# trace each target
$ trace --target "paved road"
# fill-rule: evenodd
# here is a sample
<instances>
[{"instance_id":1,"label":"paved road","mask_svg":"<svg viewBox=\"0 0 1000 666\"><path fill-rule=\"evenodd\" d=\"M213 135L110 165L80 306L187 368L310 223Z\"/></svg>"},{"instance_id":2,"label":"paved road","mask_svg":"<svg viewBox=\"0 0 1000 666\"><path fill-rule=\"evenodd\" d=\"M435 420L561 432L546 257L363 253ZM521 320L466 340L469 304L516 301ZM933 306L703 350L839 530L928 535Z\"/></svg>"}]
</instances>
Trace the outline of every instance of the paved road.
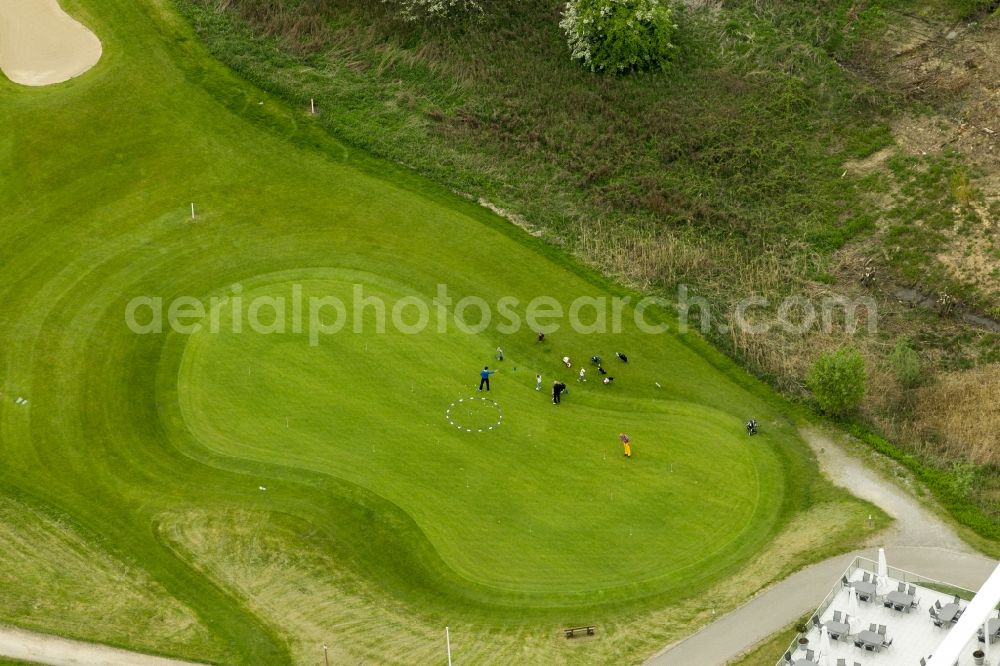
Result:
<instances>
[{"instance_id":1,"label":"paved road","mask_svg":"<svg viewBox=\"0 0 1000 666\"><path fill-rule=\"evenodd\" d=\"M809 430L802 433L815 451L821 467L833 482L876 504L897 520L893 530L878 537L886 549L887 562L892 566L975 590L987 579L997 563L974 552L960 540L951 527L921 505L910 495L874 472L860 460L848 454L834 439L821 431ZM646 663L657 666L720 666L736 658L752 646L787 626L818 606L855 557L859 554L877 560L877 546L829 559L806 568L760 593L743 606L713 622L694 634L666 648Z\"/></svg>"},{"instance_id":2,"label":"paved road","mask_svg":"<svg viewBox=\"0 0 1000 666\"><path fill-rule=\"evenodd\" d=\"M191 663L125 651L99 644L88 643L12 628L0 627L0 655L14 659L55 666L196 666Z\"/></svg>"}]
</instances>

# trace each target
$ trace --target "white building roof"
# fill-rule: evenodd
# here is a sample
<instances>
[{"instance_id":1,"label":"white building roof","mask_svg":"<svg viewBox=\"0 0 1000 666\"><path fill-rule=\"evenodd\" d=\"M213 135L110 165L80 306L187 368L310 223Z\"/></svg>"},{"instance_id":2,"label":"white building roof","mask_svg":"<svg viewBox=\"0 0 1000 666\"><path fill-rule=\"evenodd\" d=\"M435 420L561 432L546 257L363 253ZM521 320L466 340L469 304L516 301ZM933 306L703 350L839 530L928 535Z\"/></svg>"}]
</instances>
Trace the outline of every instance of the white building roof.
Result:
<instances>
[{"instance_id":1,"label":"white building roof","mask_svg":"<svg viewBox=\"0 0 1000 666\"><path fill-rule=\"evenodd\" d=\"M997 605L1000 604L1000 564L968 605L959 620L951 629L928 661L928 666L952 666L959 661L971 640L977 640L978 632L995 613Z\"/></svg>"}]
</instances>

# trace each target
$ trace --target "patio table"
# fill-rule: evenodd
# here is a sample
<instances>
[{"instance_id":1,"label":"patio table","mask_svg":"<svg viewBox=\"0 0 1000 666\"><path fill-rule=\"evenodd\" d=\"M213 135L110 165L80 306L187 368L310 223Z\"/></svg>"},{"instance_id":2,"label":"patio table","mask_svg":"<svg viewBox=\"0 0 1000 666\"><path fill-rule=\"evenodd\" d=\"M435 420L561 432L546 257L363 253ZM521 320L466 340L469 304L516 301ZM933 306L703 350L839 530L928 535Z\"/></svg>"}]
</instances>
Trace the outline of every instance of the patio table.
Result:
<instances>
[{"instance_id":1,"label":"patio table","mask_svg":"<svg viewBox=\"0 0 1000 666\"><path fill-rule=\"evenodd\" d=\"M874 597L876 592L876 587L874 583L862 581L856 581L851 585L862 595L864 595L870 598Z\"/></svg>"},{"instance_id":2,"label":"patio table","mask_svg":"<svg viewBox=\"0 0 1000 666\"><path fill-rule=\"evenodd\" d=\"M960 605L956 603L950 603L943 606L938 612L938 618L943 622L953 622L961 609Z\"/></svg>"},{"instance_id":3,"label":"patio table","mask_svg":"<svg viewBox=\"0 0 1000 666\"><path fill-rule=\"evenodd\" d=\"M849 634L849 625L843 622L829 621L824 624L827 628L831 636L845 636Z\"/></svg>"},{"instance_id":4,"label":"patio table","mask_svg":"<svg viewBox=\"0 0 1000 666\"><path fill-rule=\"evenodd\" d=\"M878 648L882 645L884 638L881 634L868 630L864 630L858 633L857 639L866 645L870 645Z\"/></svg>"},{"instance_id":5,"label":"patio table","mask_svg":"<svg viewBox=\"0 0 1000 666\"><path fill-rule=\"evenodd\" d=\"M887 594L886 598L895 605L902 605L908 608L912 603L914 597L904 592L892 591Z\"/></svg>"}]
</instances>

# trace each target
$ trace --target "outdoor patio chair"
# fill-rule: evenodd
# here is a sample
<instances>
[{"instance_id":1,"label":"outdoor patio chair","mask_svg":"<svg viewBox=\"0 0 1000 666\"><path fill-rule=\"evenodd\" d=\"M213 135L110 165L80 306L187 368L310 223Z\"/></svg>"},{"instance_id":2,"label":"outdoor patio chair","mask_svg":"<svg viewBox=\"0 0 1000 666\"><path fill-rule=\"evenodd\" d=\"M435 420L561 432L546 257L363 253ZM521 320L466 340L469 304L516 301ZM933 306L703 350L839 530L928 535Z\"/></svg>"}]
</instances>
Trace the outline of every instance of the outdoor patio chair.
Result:
<instances>
[{"instance_id":1,"label":"outdoor patio chair","mask_svg":"<svg viewBox=\"0 0 1000 666\"><path fill-rule=\"evenodd\" d=\"M871 652L875 652L875 645L867 644L865 644L864 648L866 649L864 650Z\"/></svg>"},{"instance_id":2,"label":"outdoor patio chair","mask_svg":"<svg viewBox=\"0 0 1000 666\"><path fill-rule=\"evenodd\" d=\"M850 587L851 585L846 575L843 575L841 580L843 588L844 587Z\"/></svg>"},{"instance_id":3,"label":"outdoor patio chair","mask_svg":"<svg viewBox=\"0 0 1000 666\"><path fill-rule=\"evenodd\" d=\"M911 608L918 608L920 603L920 599L915 597L911 603Z\"/></svg>"},{"instance_id":4,"label":"outdoor patio chair","mask_svg":"<svg viewBox=\"0 0 1000 666\"><path fill-rule=\"evenodd\" d=\"M786 651L784 655L784 659L787 664L791 664L792 662L792 658L791 653L790 651Z\"/></svg>"},{"instance_id":5,"label":"outdoor patio chair","mask_svg":"<svg viewBox=\"0 0 1000 666\"><path fill-rule=\"evenodd\" d=\"M846 666L846 659L844 658L839 658L837 661L836 666Z\"/></svg>"},{"instance_id":6,"label":"outdoor patio chair","mask_svg":"<svg viewBox=\"0 0 1000 666\"><path fill-rule=\"evenodd\" d=\"M916 594L916 587L913 585L909 585L907 590L907 594L911 596L915 596Z\"/></svg>"},{"instance_id":7,"label":"outdoor patio chair","mask_svg":"<svg viewBox=\"0 0 1000 666\"><path fill-rule=\"evenodd\" d=\"M859 648L863 648L864 646L863 642L859 639L855 639L854 642L855 647Z\"/></svg>"},{"instance_id":8,"label":"outdoor patio chair","mask_svg":"<svg viewBox=\"0 0 1000 666\"><path fill-rule=\"evenodd\" d=\"M841 620L841 611L834 611L833 616L833 621L836 622L840 622Z\"/></svg>"},{"instance_id":9,"label":"outdoor patio chair","mask_svg":"<svg viewBox=\"0 0 1000 666\"><path fill-rule=\"evenodd\" d=\"M958 604L960 603L960 597L957 595L955 595L953 601L953 603Z\"/></svg>"},{"instance_id":10,"label":"outdoor patio chair","mask_svg":"<svg viewBox=\"0 0 1000 666\"><path fill-rule=\"evenodd\" d=\"M886 625L879 625L878 628L877 633L884 637L886 636L887 629Z\"/></svg>"},{"instance_id":11,"label":"outdoor patio chair","mask_svg":"<svg viewBox=\"0 0 1000 666\"><path fill-rule=\"evenodd\" d=\"M906 584L903 582L899 582L897 587L897 591L901 592L905 592L906 588Z\"/></svg>"},{"instance_id":12,"label":"outdoor patio chair","mask_svg":"<svg viewBox=\"0 0 1000 666\"><path fill-rule=\"evenodd\" d=\"M807 649L806 653L806 657L808 661L814 661L815 654L815 650Z\"/></svg>"},{"instance_id":13,"label":"outdoor patio chair","mask_svg":"<svg viewBox=\"0 0 1000 666\"><path fill-rule=\"evenodd\" d=\"M870 623L869 630L869 631L874 632L878 631L877 630L877 624L873 623Z\"/></svg>"},{"instance_id":14,"label":"outdoor patio chair","mask_svg":"<svg viewBox=\"0 0 1000 666\"><path fill-rule=\"evenodd\" d=\"M887 598L883 600L883 606L886 608L892 608L893 604L893 602Z\"/></svg>"},{"instance_id":15,"label":"outdoor patio chair","mask_svg":"<svg viewBox=\"0 0 1000 666\"><path fill-rule=\"evenodd\" d=\"M923 658L923 656L920 660L920 666L926 666L926 658Z\"/></svg>"},{"instance_id":16,"label":"outdoor patio chair","mask_svg":"<svg viewBox=\"0 0 1000 666\"><path fill-rule=\"evenodd\" d=\"M883 641L882 648L886 649L890 647L891 647L892 643L894 639L890 639L887 641Z\"/></svg>"},{"instance_id":17,"label":"outdoor patio chair","mask_svg":"<svg viewBox=\"0 0 1000 666\"><path fill-rule=\"evenodd\" d=\"M942 629L944 624L942 620L938 619L935 617L933 620L933 624L937 627Z\"/></svg>"},{"instance_id":18,"label":"outdoor patio chair","mask_svg":"<svg viewBox=\"0 0 1000 666\"><path fill-rule=\"evenodd\" d=\"M939 610L942 608L942 605L939 599L935 601L934 608L937 608L935 609Z\"/></svg>"},{"instance_id":19,"label":"outdoor patio chair","mask_svg":"<svg viewBox=\"0 0 1000 666\"><path fill-rule=\"evenodd\" d=\"M863 573L863 579L862 577L863 582L870 582L870 575L867 571Z\"/></svg>"},{"instance_id":20,"label":"outdoor patio chair","mask_svg":"<svg viewBox=\"0 0 1000 666\"><path fill-rule=\"evenodd\" d=\"M904 605L902 604L894 604L893 607L895 611L902 612L904 611Z\"/></svg>"},{"instance_id":21,"label":"outdoor patio chair","mask_svg":"<svg viewBox=\"0 0 1000 666\"><path fill-rule=\"evenodd\" d=\"M813 625L817 627L821 626L820 625L820 622L818 616L814 615L811 619Z\"/></svg>"}]
</instances>

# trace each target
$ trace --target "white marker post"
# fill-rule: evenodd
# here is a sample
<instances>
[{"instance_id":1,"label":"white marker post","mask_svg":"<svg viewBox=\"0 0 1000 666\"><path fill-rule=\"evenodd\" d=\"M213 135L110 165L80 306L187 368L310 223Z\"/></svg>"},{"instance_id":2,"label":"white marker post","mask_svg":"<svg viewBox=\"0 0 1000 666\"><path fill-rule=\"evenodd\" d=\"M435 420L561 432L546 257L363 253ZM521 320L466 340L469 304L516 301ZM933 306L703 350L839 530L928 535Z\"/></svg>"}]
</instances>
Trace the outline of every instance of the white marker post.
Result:
<instances>
[{"instance_id":1,"label":"white marker post","mask_svg":"<svg viewBox=\"0 0 1000 666\"><path fill-rule=\"evenodd\" d=\"M194 220L195 218L195 205L192 201L191 206L191 219Z\"/></svg>"},{"instance_id":2,"label":"white marker post","mask_svg":"<svg viewBox=\"0 0 1000 666\"><path fill-rule=\"evenodd\" d=\"M450 642L450 632L449 627L446 627L446 640L447 652L448 666L452 666L452 662Z\"/></svg>"},{"instance_id":3,"label":"white marker post","mask_svg":"<svg viewBox=\"0 0 1000 666\"><path fill-rule=\"evenodd\" d=\"M315 115L315 107L314 100L312 97L310 101L311 113L313 115Z\"/></svg>"}]
</instances>

